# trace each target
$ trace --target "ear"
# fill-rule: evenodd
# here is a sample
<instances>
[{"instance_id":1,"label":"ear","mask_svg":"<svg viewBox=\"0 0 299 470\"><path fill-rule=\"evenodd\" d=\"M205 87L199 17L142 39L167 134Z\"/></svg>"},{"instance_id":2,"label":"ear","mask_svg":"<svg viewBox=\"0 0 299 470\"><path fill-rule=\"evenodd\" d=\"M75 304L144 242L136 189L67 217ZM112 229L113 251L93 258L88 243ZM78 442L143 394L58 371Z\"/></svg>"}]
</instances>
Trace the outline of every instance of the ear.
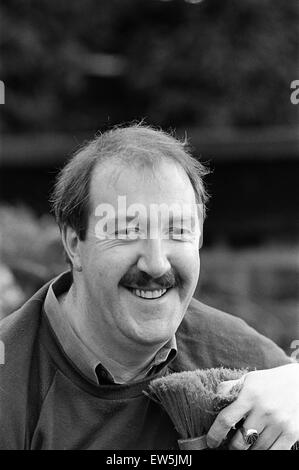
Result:
<instances>
[{"instance_id":1,"label":"ear","mask_svg":"<svg viewBox=\"0 0 299 470\"><path fill-rule=\"evenodd\" d=\"M81 258L80 249L80 240L77 234L74 229L69 226L63 226L61 233L63 245L65 250L74 270L81 272L82 270Z\"/></svg>"}]
</instances>

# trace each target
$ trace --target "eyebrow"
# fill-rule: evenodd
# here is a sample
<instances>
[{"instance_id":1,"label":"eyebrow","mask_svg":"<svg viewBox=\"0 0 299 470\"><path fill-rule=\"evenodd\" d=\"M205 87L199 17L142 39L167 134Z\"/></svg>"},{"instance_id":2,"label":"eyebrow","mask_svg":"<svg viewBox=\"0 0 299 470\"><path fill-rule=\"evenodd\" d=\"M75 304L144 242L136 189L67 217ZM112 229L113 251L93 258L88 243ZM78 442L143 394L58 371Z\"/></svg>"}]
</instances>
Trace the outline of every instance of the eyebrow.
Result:
<instances>
[{"instance_id":1,"label":"eyebrow","mask_svg":"<svg viewBox=\"0 0 299 470\"><path fill-rule=\"evenodd\" d=\"M117 226L120 219L122 223L124 220L127 224L128 223L136 219L138 219L139 215L134 215L136 216L132 216L120 217L120 218L116 216L114 219L116 224L117 224ZM110 217L109 220L111 220Z\"/></svg>"},{"instance_id":2,"label":"eyebrow","mask_svg":"<svg viewBox=\"0 0 299 470\"><path fill-rule=\"evenodd\" d=\"M194 226L196 222L196 218L192 215L188 215L183 217L182 215L174 215L174 216L171 214L168 220L170 226L171 225L178 223L187 222L185 221L191 222L191 225ZM120 227L118 226L124 223L128 224L133 221L136 220L137 225L140 221L139 218L139 214L135 214L137 215L132 215L124 217L120 217L116 216L114 219L109 218L109 220L114 220L115 224L115 227ZM147 226L151 220L147 220ZM119 224L119 220L121 223Z\"/></svg>"},{"instance_id":3,"label":"eyebrow","mask_svg":"<svg viewBox=\"0 0 299 470\"><path fill-rule=\"evenodd\" d=\"M179 222L183 220L191 220L192 223L195 223L195 218L192 214L191 216L189 215L185 216L181 215L174 215L176 216L170 215L172 216L168 219L172 222L171 223L175 222Z\"/></svg>"}]
</instances>

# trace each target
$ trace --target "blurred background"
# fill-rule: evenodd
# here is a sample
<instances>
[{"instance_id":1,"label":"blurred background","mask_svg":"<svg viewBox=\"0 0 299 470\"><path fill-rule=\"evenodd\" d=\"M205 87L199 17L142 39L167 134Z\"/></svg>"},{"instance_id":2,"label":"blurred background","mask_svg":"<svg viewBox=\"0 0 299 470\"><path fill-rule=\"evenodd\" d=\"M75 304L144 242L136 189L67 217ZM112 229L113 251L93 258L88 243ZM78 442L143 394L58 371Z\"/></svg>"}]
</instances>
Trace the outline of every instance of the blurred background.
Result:
<instances>
[{"instance_id":1,"label":"blurred background","mask_svg":"<svg viewBox=\"0 0 299 470\"><path fill-rule=\"evenodd\" d=\"M10 313L28 298L46 281L65 269L58 230L49 211L48 199L56 174L79 144L113 125L143 119L166 130L176 130L178 136L187 135L193 147L194 155L210 165L211 172L206 181L211 198L206 222L201 275L196 294L200 300L245 319L250 324L273 339L290 354L290 343L299 337L299 107L290 102L290 83L299 78L299 0L51 0L2 0L0 7L1 28L0 39L1 54L0 79L5 83L5 105L0 105L1 146L0 231L0 318Z\"/></svg>"}]
</instances>

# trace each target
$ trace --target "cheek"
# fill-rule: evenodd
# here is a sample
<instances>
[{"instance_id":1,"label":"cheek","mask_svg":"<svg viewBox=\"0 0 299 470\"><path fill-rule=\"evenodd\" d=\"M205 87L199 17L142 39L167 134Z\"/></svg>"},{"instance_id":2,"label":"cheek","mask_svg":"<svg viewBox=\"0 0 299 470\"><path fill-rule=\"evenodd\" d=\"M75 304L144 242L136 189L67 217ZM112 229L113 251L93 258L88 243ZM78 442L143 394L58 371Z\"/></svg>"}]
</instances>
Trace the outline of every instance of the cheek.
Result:
<instances>
[{"instance_id":1,"label":"cheek","mask_svg":"<svg viewBox=\"0 0 299 470\"><path fill-rule=\"evenodd\" d=\"M179 269L182 275L186 279L192 284L197 281L199 275L200 265L200 261L198 249L192 246L185 246L184 249L180 251L180 255L177 256L177 269Z\"/></svg>"},{"instance_id":2,"label":"cheek","mask_svg":"<svg viewBox=\"0 0 299 470\"><path fill-rule=\"evenodd\" d=\"M118 286L120 280L124 275L136 261L131 249L123 246L113 246L97 245L84 254L82 263L86 276L91 284L97 289L101 286L101 290L106 297L113 295Z\"/></svg>"},{"instance_id":3,"label":"cheek","mask_svg":"<svg viewBox=\"0 0 299 470\"><path fill-rule=\"evenodd\" d=\"M198 282L200 270L200 263L199 258L195 259L193 257L192 265L190 262L190 265L188 267L188 278L192 287L192 289L193 291L196 287Z\"/></svg>"},{"instance_id":4,"label":"cheek","mask_svg":"<svg viewBox=\"0 0 299 470\"><path fill-rule=\"evenodd\" d=\"M179 247L176 251L174 256L171 261L172 266L179 276L182 282L181 289L179 294L181 301L185 301L191 298L196 288L199 276L200 264L199 254L197 250L190 246L188 247Z\"/></svg>"},{"instance_id":5,"label":"cheek","mask_svg":"<svg viewBox=\"0 0 299 470\"><path fill-rule=\"evenodd\" d=\"M90 295L93 297L101 297L106 290L106 285L108 288L111 283L110 279L113 274L111 268L110 270L109 258L108 254L103 253L97 246L86 246L81 251L81 260L83 271L84 282Z\"/></svg>"}]
</instances>

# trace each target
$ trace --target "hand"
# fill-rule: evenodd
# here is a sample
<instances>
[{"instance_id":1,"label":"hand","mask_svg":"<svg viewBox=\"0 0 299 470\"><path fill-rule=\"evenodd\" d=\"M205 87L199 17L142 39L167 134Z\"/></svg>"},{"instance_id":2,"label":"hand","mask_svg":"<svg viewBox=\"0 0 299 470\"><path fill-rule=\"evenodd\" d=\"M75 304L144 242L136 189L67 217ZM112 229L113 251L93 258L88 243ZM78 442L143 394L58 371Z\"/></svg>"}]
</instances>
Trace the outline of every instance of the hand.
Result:
<instances>
[{"instance_id":1,"label":"hand","mask_svg":"<svg viewBox=\"0 0 299 470\"><path fill-rule=\"evenodd\" d=\"M259 434L258 441L249 449L256 450L289 450L299 438L299 364L295 363L267 370L253 371L245 374L243 386L238 398L230 405L221 411L207 434L207 443L210 448L218 447L225 438L230 430L244 417L243 425L245 429L256 429ZM245 443L241 431L237 430L229 444L229 450L246 450L250 447ZM230 381L230 384L223 382L219 387L223 393L229 388L238 381Z\"/></svg>"}]
</instances>

